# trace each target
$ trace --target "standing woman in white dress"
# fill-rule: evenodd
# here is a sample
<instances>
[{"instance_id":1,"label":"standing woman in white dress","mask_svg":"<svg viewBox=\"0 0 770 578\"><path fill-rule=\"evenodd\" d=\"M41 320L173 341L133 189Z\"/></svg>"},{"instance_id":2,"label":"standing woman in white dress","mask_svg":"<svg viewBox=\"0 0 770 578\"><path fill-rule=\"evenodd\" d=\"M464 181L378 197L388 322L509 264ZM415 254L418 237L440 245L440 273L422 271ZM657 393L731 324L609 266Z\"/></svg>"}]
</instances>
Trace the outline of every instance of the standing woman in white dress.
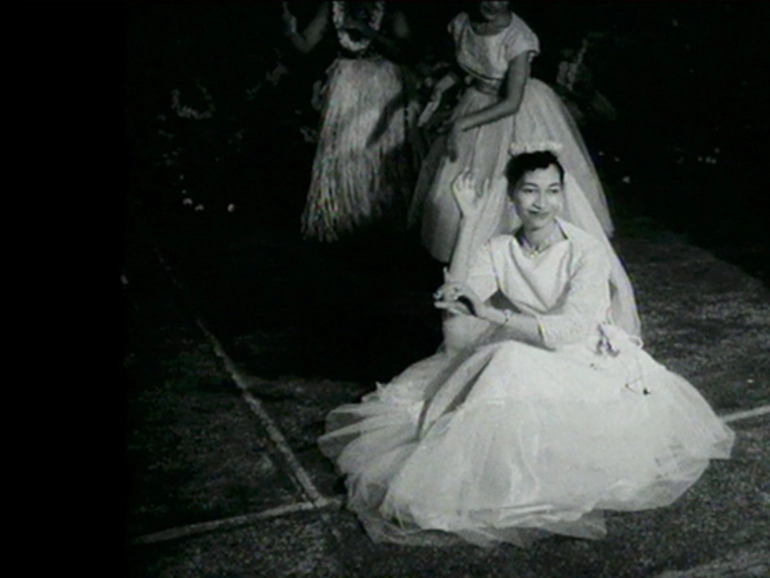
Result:
<instances>
[{"instance_id":1,"label":"standing woman in white dress","mask_svg":"<svg viewBox=\"0 0 770 578\"><path fill-rule=\"evenodd\" d=\"M423 245L434 258L443 263L452 262L457 247L460 215L451 193L451 184L461 172L469 168L483 180L491 178L493 182L489 194L493 196L479 222L478 237L467 240L476 248L496 234L510 229L517 224L505 210L506 196L503 174L511 142L534 142L554 141L562 144L561 160L568 173L566 188L579 188L589 203L605 235L612 236L613 227L603 189L576 124L555 92L543 82L530 77L530 63L540 50L538 38L525 22L510 10L509 2L479 2L477 10L472 13L460 13L448 26L454 41L459 73L450 73L437 83L431 100L420 120L421 125L429 122L445 91L465 78L467 86L451 118L446 135L436 140L422 166L410 211L410 225L420 228Z\"/></svg>"},{"instance_id":2,"label":"standing woman in white dress","mask_svg":"<svg viewBox=\"0 0 770 578\"><path fill-rule=\"evenodd\" d=\"M412 544L431 543L436 530L481 545L508 542L525 547L534 538L555 534L596 539L606 535L603 510L630 511L669 506L700 478L712 459L728 459L735 437L691 384L658 363L643 350L640 342L616 324L611 311L609 245L558 217L569 201L564 170L552 152L518 154L507 168L510 197L522 225L514 231L495 237L476 250L468 268L453 267L448 282L436 292L437 305L462 322L450 327L460 330L438 354L417 363L358 403L332 410L319 446L346 478L349 505L374 540ZM485 209L470 177L458 177L453 192L461 212L461 237L475 226Z\"/></svg>"},{"instance_id":3,"label":"standing woman in white dress","mask_svg":"<svg viewBox=\"0 0 770 578\"><path fill-rule=\"evenodd\" d=\"M313 50L330 31L335 34L339 47L339 55L329 69L323 97L318 145L312 169L311 183L301 220L302 237L329 242L336 241L359 227L368 225L383 217L391 217L392 222L403 222L416 176L416 160L410 145L414 111L409 105L410 77L395 61L402 57L410 37L409 26L403 13L388 7L386 2L335 2L323 2L317 13L303 33L298 32L296 19L283 2L283 15L287 36L294 46L304 54Z\"/></svg>"}]
</instances>

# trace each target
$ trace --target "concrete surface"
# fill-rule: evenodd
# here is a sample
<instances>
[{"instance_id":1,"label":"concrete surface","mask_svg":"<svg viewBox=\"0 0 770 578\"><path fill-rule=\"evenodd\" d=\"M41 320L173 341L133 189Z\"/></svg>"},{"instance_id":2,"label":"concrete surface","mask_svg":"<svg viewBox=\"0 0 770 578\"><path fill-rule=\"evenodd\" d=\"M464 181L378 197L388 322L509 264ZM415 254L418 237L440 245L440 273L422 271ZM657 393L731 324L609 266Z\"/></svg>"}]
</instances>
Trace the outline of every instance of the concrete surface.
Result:
<instances>
[{"instance_id":1,"label":"concrete surface","mask_svg":"<svg viewBox=\"0 0 770 578\"><path fill-rule=\"evenodd\" d=\"M437 346L439 337L429 295L439 272L419 257L407 258L408 243L363 244L353 251L305 247L289 233L248 227L246 222L201 219L166 228L130 229L124 288L129 323L125 367L128 377L128 458L132 473L127 526L130 575L163 577L348 576L408 577L423 576L589 577L760 576L770 568L770 429L767 414L732 423L739 436L732 461L714 463L693 489L667 509L608 516L609 537L599 542L554 537L523 551L507 545L485 550L463 544L418 548L373 544L341 504L342 492L338 477L314 446L327 410L358 397ZM766 286L735 268L661 230L623 237L620 247L637 288L648 348L658 360L691 379L721 414L747 410L770 403L770 302ZM297 476L297 463L322 498L314 501ZM249 395L263 407L269 424L249 408ZM266 425L278 429L287 448L279 447ZM210 337L216 338L231 365L218 356ZM159 264L157 248L169 270ZM297 461L286 460L286 448Z\"/></svg>"}]
</instances>

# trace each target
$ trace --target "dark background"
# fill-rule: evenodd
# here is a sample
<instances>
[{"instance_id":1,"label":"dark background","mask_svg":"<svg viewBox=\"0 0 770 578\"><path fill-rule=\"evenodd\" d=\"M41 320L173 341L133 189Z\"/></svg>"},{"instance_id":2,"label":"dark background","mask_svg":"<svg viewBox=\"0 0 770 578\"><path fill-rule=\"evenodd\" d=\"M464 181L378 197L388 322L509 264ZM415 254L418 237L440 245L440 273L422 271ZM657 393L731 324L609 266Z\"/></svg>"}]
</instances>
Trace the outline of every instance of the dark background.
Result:
<instances>
[{"instance_id":1,"label":"dark background","mask_svg":"<svg viewBox=\"0 0 770 578\"><path fill-rule=\"evenodd\" d=\"M22 202L7 214L24 227L24 242L43 243L39 255L60 257L51 268L46 260L32 265L41 272L41 284L30 288L37 312L46 306L63 320L32 325L34 350L53 355L51 384L62 384L62 375L77 375L76 382L50 408L62 422L57 436L78 429L84 436L61 451L65 473L77 471L74 447L85 449L82 465L94 475L63 476L84 499L55 500L80 515L111 471L103 465L123 444L115 409L124 407L123 391L94 364L123 367L124 350L103 337L115 331L114 319L104 311L104 294L112 294L127 254L151 253L151 248L125 243L119 225L137 214L152 222L154 232L177 227L191 237L213 234L218 228L201 226L205 220L237 219L244 228L299 235L299 216L307 189L314 145L303 140L300 128L317 124L318 116L310 105L311 88L334 57L334 48L326 45L304 60L292 52L281 34L280 7L278 2L29 3L23 39L11 60L32 56L21 85L7 89L30 102L29 112L6 109L6 122L32 123L23 145L35 164L6 196ZM767 215L768 55L767 27L770 5L758 2L516 2L514 8L540 36L542 49L534 74L552 82L561 51L592 30L605 35L588 58L598 86L620 112L616 123L584 126L584 134L599 169L615 214L648 215L769 283ZM414 3L405 6L423 50L433 46L444 56L449 49L446 24L463 3ZM180 119L170 107L172 89L180 89L182 102L200 110L204 107L196 81L211 93L217 108L211 120ZM405 366L405 352L388 366L375 368L384 379ZM303 24L315 10L315 2L298 2L293 9ZM289 71L275 87L265 78L280 60ZM182 203L183 191L207 207L200 214ZM139 267L128 268L129 287L143 287ZM88 408L88 420L79 420L63 409L68 398L73 410ZM213 289L210 295L223 301L242 297ZM90 280L106 267L111 272L103 285ZM95 310L96 328L83 320L85 310ZM141 310L156 325L154 309ZM50 293L64 293L61 301L50 300ZM225 210L231 202L238 208L232 215ZM119 440L106 441L117 428ZM74 346L59 353L59 343ZM104 524L116 523L111 512ZM316 312L301 311L304 320Z\"/></svg>"},{"instance_id":2,"label":"dark background","mask_svg":"<svg viewBox=\"0 0 770 578\"><path fill-rule=\"evenodd\" d=\"M767 2L514 2L513 10L525 19L540 37L542 50L532 74L553 84L562 49L577 46L588 32L597 37L586 58L597 89L611 101L619 115L615 122L585 124L584 136L604 180L613 211L647 215L766 279L767 236L764 218L768 122L766 73L769 68L766 28L770 13ZM149 215L181 211L180 195L187 195L211 209L237 204L239 216L264 225L297 229L315 145L302 139L301 127L315 128L319 115L310 105L313 82L322 79L336 52L331 38L307 57L298 55L281 35L280 2L140 2L122 6L125 40L125 126L131 163L129 197ZM436 58L451 59L451 45L445 25L467 2L424 3L402 3L417 41L414 63ZM202 111L206 108L197 84L204 86L217 108L209 121L179 118L170 107L171 90L180 89L182 103ZM317 2L292 2L301 29L317 9ZM280 64L287 70L275 85L265 77Z\"/></svg>"}]
</instances>

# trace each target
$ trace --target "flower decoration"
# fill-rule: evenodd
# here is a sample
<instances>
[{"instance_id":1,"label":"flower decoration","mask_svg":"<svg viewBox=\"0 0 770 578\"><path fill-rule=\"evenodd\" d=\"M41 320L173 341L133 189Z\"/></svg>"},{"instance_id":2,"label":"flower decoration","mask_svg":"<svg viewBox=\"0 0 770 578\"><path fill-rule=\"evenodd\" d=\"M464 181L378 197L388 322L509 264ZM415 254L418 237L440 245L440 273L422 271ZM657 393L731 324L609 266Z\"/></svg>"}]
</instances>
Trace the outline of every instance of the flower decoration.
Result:
<instances>
[{"instance_id":1,"label":"flower decoration","mask_svg":"<svg viewBox=\"0 0 770 578\"><path fill-rule=\"evenodd\" d=\"M371 39L365 38L358 40L353 40L345 26L348 19L356 17L347 12L346 7L347 2L336 1L332 3L332 10L333 22L337 31L339 42L344 48L353 52L361 52L367 49L371 42ZM380 1L375 3L374 7L368 13L368 18L366 24L375 31L379 31L384 15L385 7L385 3Z\"/></svg>"},{"instance_id":2,"label":"flower decoration","mask_svg":"<svg viewBox=\"0 0 770 578\"><path fill-rule=\"evenodd\" d=\"M517 156L523 154L531 154L537 152L551 152L555 154L562 151L562 144L554 141L542 141L540 142L515 142L510 145L509 152L510 156Z\"/></svg>"}]
</instances>

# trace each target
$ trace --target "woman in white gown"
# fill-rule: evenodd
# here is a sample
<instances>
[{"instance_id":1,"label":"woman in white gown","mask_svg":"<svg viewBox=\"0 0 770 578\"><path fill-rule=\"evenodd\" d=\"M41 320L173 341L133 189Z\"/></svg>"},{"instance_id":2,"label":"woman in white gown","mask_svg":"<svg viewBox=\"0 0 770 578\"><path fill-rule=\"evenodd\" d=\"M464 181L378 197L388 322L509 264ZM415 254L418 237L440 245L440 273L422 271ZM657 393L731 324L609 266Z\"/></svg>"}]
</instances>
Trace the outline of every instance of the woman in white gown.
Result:
<instances>
[{"instance_id":1,"label":"woman in white gown","mask_svg":"<svg viewBox=\"0 0 770 578\"><path fill-rule=\"evenodd\" d=\"M448 316L445 345L437 354L413 365L387 385L364 397L361 403L342 406L331 412L319 446L345 476L349 508L356 512L372 539L418 545L441 531L483 546L502 541L524 546L533 539L552 533L595 539L605 534L602 510L632 511L669 505L696 482L712 459L729 458L734 436L693 386L655 361L642 348L640 342L614 323L611 302L609 245L557 216L566 202L563 169L552 152L523 153L512 160L507 170L511 200L522 224L513 234L496 236L477 251L466 271L455 267L435 297ZM483 195L476 196L472 178L462 174L452 187L463 217L461 235L468 233L483 210Z\"/></svg>"}]
</instances>

